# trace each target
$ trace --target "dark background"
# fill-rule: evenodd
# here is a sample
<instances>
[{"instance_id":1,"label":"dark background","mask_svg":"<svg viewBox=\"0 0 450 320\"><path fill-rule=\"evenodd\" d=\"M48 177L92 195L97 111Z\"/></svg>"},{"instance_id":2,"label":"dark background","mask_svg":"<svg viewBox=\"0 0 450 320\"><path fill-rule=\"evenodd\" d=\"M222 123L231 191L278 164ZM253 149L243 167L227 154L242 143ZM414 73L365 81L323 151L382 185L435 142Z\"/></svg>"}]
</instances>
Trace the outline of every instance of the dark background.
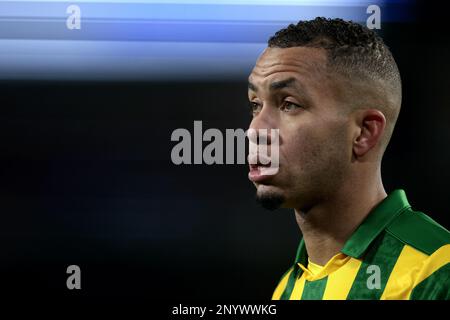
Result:
<instances>
[{"instance_id":1,"label":"dark background","mask_svg":"<svg viewBox=\"0 0 450 320\"><path fill-rule=\"evenodd\" d=\"M269 299L280 276L292 263L300 235L292 212L287 210L265 211L254 202L254 187L247 179L246 165L208 165L175 166L170 159L170 152L175 143L170 141L172 130L184 127L193 132L193 120L203 120L203 128L247 128L250 118L247 107L246 77L235 81L181 82L39 82L13 81L0 83L0 131L2 139L0 157L0 259L1 293L10 297L41 297L80 296L97 301L118 297L122 299L150 298L174 301L198 301L228 299ZM445 12L432 4L418 6L416 22L383 25L383 36L396 58L403 80L403 105L398 124L383 163L383 178L387 192L404 187L414 208L422 210L446 227L450 227L447 184L450 178L450 125L449 34L445 26ZM66 287L66 267L72 264L81 266L82 290L69 291Z\"/></svg>"}]
</instances>

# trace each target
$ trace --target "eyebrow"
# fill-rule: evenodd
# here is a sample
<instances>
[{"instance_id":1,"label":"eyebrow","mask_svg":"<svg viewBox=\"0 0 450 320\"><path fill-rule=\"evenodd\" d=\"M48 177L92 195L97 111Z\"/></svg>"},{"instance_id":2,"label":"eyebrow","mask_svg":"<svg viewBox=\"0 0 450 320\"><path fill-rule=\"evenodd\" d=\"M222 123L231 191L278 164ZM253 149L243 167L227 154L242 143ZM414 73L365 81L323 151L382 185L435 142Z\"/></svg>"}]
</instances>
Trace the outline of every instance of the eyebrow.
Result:
<instances>
[{"instance_id":1,"label":"eyebrow","mask_svg":"<svg viewBox=\"0 0 450 320\"><path fill-rule=\"evenodd\" d=\"M248 89L253 91L256 92L258 91L258 89L254 84L249 81L248 84Z\"/></svg>"},{"instance_id":2,"label":"eyebrow","mask_svg":"<svg viewBox=\"0 0 450 320\"><path fill-rule=\"evenodd\" d=\"M295 87L294 85L296 81L296 79L292 77L285 80L284 80L273 82L270 85L270 89L273 90L281 89L287 87Z\"/></svg>"},{"instance_id":3,"label":"eyebrow","mask_svg":"<svg viewBox=\"0 0 450 320\"><path fill-rule=\"evenodd\" d=\"M271 91L272 90L277 90L282 89L288 87L295 87L296 80L294 77L290 77L290 78L284 80L272 82L269 87ZM251 91L257 92L259 88L249 81L248 84L248 89L253 90Z\"/></svg>"}]
</instances>

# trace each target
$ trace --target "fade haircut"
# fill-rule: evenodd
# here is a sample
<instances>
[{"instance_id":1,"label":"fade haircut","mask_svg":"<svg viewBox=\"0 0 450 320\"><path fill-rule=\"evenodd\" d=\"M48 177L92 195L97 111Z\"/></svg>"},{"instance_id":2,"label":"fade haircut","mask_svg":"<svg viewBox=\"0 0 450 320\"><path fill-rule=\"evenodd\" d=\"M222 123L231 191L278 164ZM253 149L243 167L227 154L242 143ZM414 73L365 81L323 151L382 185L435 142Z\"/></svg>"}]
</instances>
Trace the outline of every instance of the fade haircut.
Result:
<instances>
[{"instance_id":1,"label":"fade haircut","mask_svg":"<svg viewBox=\"0 0 450 320\"><path fill-rule=\"evenodd\" d=\"M313 20L298 22L278 31L268 40L268 47L275 48L308 47L325 49L327 57L327 70L335 73L355 83L359 83L371 88L369 95L373 95L372 102L367 104L355 101L353 105L358 108L371 107L379 109L385 115L387 122L385 132L382 143L384 151L390 139L400 110L401 100L401 79L397 65L389 49L380 37L373 31L364 26L353 22L340 19L328 19L320 17Z\"/></svg>"}]
</instances>

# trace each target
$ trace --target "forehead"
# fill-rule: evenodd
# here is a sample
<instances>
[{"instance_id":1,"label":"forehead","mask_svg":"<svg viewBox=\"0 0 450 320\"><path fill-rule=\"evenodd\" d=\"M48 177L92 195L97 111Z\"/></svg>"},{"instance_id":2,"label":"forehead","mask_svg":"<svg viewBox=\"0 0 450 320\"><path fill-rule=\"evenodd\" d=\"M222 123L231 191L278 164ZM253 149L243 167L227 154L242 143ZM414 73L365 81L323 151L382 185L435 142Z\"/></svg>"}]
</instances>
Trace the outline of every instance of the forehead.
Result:
<instances>
[{"instance_id":1,"label":"forehead","mask_svg":"<svg viewBox=\"0 0 450 320\"><path fill-rule=\"evenodd\" d=\"M313 81L324 77L326 73L326 67L327 59L325 49L304 47L280 48L269 48L265 49L258 59L249 77L249 82L264 86L268 82L287 76L303 79L303 82L310 80Z\"/></svg>"}]
</instances>

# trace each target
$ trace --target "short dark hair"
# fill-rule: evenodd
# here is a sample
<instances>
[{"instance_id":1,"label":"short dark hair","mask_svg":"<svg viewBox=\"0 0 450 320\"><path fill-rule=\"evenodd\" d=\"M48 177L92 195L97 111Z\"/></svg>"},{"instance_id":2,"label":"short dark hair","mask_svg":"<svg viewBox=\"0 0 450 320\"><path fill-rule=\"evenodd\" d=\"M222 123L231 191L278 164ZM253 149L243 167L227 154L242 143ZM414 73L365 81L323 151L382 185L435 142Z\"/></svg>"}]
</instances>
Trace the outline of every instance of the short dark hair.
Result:
<instances>
[{"instance_id":1,"label":"short dark hair","mask_svg":"<svg viewBox=\"0 0 450 320\"><path fill-rule=\"evenodd\" d=\"M276 32L268 41L268 46L278 48L303 47L321 48L326 50L327 56L327 67L332 70L350 78L370 84L372 80L383 86L383 93L387 94L385 106L381 106L390 126L387 133L387 140L389 140L399 113L401 102L401 80L399 70L391 52L382 39L375 31L357 23L340 19L330 19L318 17L313 20L307 21L301 21L296 24L291 24L287 27Z\"/></svg>"}]
</instances>

